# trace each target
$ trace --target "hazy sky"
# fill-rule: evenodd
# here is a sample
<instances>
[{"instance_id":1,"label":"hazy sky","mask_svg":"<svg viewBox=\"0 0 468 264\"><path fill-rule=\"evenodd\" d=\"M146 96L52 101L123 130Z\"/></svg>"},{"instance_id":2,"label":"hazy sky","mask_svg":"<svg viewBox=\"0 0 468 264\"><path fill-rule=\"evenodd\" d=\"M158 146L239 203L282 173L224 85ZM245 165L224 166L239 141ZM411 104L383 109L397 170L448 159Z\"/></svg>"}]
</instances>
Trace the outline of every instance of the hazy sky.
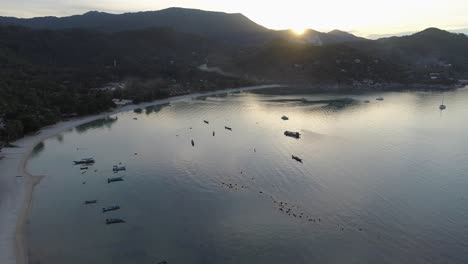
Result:
<instances>
[{"instance_id":1,"label":"hazy sky","mask_svg":"<svg viewBox=\"0 0 468 264\"><path fill-rule=\"evenodd\" d=\"M242 13L254 21L269 28L275 29L296 28L294 29L309 28L326 31L337 28L365 36L369 34L382 33L393 33L420 30L432 26L448 29L468 28L468 0L389 0L385 1L373 0L288 0L284 1L274 0L178 0L171 1L167 0L0 0L0 15L7 16L29 17L50 15L57 16L63 16L82 13L92 10L104 11L114 13L151 10L157 10L173 6L230 12Z\"/></svg>"}]
</instances>

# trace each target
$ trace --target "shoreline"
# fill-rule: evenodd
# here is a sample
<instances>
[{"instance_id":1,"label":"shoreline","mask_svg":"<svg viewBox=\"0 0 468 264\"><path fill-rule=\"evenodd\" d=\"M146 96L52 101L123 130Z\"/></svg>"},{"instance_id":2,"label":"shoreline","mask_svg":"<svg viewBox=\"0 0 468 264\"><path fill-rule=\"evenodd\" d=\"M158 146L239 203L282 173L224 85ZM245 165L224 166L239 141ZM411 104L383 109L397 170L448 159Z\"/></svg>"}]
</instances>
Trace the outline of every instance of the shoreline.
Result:
<instances>
[{"instance_id":1,"label":"shoreline","mask_svg":"<svg viewBox=\"0 0 468 264\"><path fill-rule=\"evenodd\" d=\"M35 146L41 142L62 132L75 127L107 116L140 108L156 105L164 104L179 100L192 99L202 96L206 96L219 94L271 88L284 87L284 85L261 85L238 88L217 90L208 92L196 93L156 100L151 102L127 105L110 111L89 116L80 117L60 122L50 126L42 128L36 134L26 136L13 142L19 148L4 148L2 154L5 158L0 161L0 203L0 263L5 264L29 264L27 237L27 225L30 208L32 204L34 187L39 183L44 176L32 175L27 170L27 162Z\"/></svg>"}]
</instances>

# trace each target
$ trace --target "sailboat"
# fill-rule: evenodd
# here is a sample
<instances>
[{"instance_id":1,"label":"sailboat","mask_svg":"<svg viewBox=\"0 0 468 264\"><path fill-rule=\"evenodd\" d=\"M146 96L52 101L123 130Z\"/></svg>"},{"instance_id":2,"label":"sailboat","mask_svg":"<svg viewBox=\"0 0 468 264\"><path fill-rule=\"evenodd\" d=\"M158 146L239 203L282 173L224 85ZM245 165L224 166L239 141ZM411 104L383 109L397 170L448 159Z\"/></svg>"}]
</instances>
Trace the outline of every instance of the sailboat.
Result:
<instances>
[{"instance_id":1,"label":"sailboat","mask_svg":"<svg viewBox=\"0 0 468 264\"><path fill-rule=\"evenodd\" d=\"M440 110L445 110L447 108L445 104L444 106L444 98L443 96L442 103L439 107Z\"/></svg>"}]
</instances>

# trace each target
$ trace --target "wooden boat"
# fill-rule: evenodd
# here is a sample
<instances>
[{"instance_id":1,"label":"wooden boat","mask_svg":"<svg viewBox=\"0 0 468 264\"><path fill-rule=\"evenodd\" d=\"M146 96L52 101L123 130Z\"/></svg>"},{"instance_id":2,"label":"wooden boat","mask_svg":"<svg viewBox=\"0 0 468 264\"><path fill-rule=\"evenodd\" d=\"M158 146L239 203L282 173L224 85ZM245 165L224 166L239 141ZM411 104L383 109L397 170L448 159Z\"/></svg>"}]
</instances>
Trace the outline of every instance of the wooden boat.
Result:
<instances>
[{"instance_id":1,"label":"wooden boat","mask_svg":"<svg viewBox=\"0 0 468 264\"><path fill-rule=\"evenodd\" d=\"M102 212L104 213L110 211L112 211L120 209L120 206L112 206L108 207L102 208Z\"/></svg>"},{"instance_id":2,"label":"wooden boat","mask_svg":"<svg viewBox=\"0 0 468 264\"><path fill-rule=\"evenodd\" d=\"M87 158L77 161L73 161L74 163L74 165L88 164L92 164L96 162L95 161L93 158Z\"/></svg>"},{"instance_id":3,"label":"wooden boat","mask_svg":"<svg viewBox=\"0 0 468 264\"><path fill-rule=\"evenodd\" d=\"M114 165L113 168L113 172L124 171L126 170L126 167L124 166L120 166L120 167L116 165Z\"/></svg>"},{"instance_id":4,"label":"wooden boat","mask_svg":"<svg viewBox=\"0 0 468 264\"><path fill-rule=\"evenodd\" d=\"M300 137L300 133L298 132L289 131L285 131L284 134L286 136L293 137L297 139L301 138Z\"/></svg>"},{"instance_id":5,"label":"wooden boat","mask_svg":"<svg viewBox=\"0 0 468 264\"><path fill-rule=\"evenodd\" d=\"M296 156L292 155L292 159L293 159L297 161L302 163L302 159Z\"/></svg>"},{"instance_id":6,"label":"wooden boat","mask_svg":"<svg viewBox=\"0 0 468 264\"><path fill-rule=\"evenodd\" d=\"M121 181L123 181L123 177L116 177L114 178L108 178L107 181L109 183Z\"/></svg>"},{"instance_id":7,"label":"wooden boat","mask_svg":"<svg viewBox=\"0 0 468 264\"><path fill-rule=\"evenodd\" d=\"M118 218L108 218L110 219L106 219L106 223L107 225L111 224L124 223L126 222L122 219Z\"/></svg>"}]
</instances>

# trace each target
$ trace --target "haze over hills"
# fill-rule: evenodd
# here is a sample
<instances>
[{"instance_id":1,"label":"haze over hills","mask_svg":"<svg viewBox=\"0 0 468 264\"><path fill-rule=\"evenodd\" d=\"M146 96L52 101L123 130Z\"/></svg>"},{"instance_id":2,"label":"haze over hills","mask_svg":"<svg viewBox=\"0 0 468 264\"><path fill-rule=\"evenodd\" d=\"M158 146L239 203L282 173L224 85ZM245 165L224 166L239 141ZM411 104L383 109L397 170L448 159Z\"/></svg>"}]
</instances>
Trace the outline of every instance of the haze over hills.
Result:
<instances>
[{"instance_id":1,"label":"haze over hills","mask_svg":"<svg viewBox=\"0 0 468 264\"><path fill-rule=\"evenodd\" d=\"M463 34L458 34L435 28L429 28L408 36L384 38L372 41L363 42L358 45L349 44L355 48L367 52L373 56L377 56L388 61L389 60L405 65L410 65L413 70L425 68L448 68L455 72L466 73L468 69L468 37Z\"/></svg>"}]
</instances>

